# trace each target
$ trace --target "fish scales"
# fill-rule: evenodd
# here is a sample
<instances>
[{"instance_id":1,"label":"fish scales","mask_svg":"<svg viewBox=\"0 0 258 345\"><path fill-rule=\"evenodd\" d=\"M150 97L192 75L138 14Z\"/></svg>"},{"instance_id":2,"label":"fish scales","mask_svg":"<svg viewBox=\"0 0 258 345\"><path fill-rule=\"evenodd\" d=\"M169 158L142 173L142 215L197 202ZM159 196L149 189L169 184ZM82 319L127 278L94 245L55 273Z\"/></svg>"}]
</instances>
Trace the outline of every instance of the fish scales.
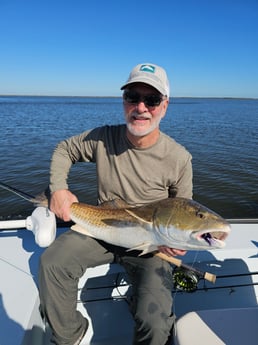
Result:
<instances>
[{"instance_id":1,"label":"fish scales","mask_svg":"<svg viewBox=\"0 0 258 345\"><path fill-rule=\"evenodd\" d=\"M71 212L72 218L76 218L76 219L85 223L90 224L95 226L104 227L113 226L131 223L138 223L135 217L134 217L124 209L110 209L106 207L104 208L97 206L93 206L81 203L73 203L71 207Z\"/></svg>"},{"instance_id":2,"label":"fish scales","mask_svg":"<svg viewBox=\"0 0 258 345\"><path fill-rule=\"evenodd\" d=\"M169 199L160 200L160 201L133 208L113 208L93 206L80 203L75 203L71 205L71 218L76 224L71 228L74 230L95 238L130 249L137 249L145 253L156 250L163 245L173 248L191 250L204 250L224 247L225 243L224 241L230 231L230 227L229 223L217 214L195 201L189 199L179 198Z\"/></svg>"},{"instance_id":3,"label":"fish scales","mask_svg":"<svg viewBox=\"0 0 258 345\"><path fill-rule=\"evenodd\" d=\"M140 224L139 220L128 213L126 209L110 209L87 205L86 204L74 203L71 207L71 214L72 220L77 224L72 227L72 229L84 234L107 242L116 245L137 250L140 245L140 250L147 251L153 251L158 248L152 244L158 242L155 238L155 233Z\"/></svg>"},{"instance_id":4,"label":"fish scales","mask_svg":"<svg viewBox=\"0 0 258 345\"><path fill-rule=\"evenodd\" d=\"M75 203L71 205L71 218L76 224L71 228L74 230L95 238L130 249L137 249L142 251L142 254L156 250L161 245L179 249L194 250L203 250L221 248L225 246L225 240L230 231L230 224L217 214L199 203L190 199L180 198L169 198L139 207L128 208L128 205L124 201L117 199L104 203L102 207L98 207L80 203ZM0 187L8 190L31 202L35 203L41 206L48 207L48 200L46 194L35 197L0 182Z\"/></svg>"}]
</instances>

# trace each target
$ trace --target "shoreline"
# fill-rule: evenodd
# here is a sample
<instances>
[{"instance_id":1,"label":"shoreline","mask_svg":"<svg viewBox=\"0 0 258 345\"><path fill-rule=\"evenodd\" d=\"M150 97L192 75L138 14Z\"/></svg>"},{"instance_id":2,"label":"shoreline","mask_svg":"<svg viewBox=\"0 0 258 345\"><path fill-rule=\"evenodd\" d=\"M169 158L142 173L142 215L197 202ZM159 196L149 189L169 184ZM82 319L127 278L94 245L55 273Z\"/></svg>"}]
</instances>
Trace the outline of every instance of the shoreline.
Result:
<instances>
[{"instance_id":1,"label":"shoreline","mask_svg":"<svg viewBox=\"0 0 258 345\"><path fill-rule=\"evenodd\" d=\"M59 95L36 95L30 94L32 95L12 94L0 94L0 99L1 97L6 98L16 98L20 97L29 98L33 97L34 98L115 98L120 99L123 97L121 96L86 96L68 95L70 96L64 95L65 96ZM222 97L214 96L172 96L174 97L170 97L170 99L213 99L234 100L258 100L258 98L246 97L226 97L220 96Z\"/></svg>"}]
</instances>

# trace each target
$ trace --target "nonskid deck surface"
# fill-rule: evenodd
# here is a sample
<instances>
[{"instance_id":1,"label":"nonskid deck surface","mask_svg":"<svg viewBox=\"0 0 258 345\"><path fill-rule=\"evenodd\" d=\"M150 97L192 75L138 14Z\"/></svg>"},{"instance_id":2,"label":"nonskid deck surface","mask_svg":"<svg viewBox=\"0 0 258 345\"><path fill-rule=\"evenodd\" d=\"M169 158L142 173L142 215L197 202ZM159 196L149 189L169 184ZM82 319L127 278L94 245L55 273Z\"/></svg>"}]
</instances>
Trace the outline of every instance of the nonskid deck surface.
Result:
<instances>
[{"instance_id":1,"label":"nonskid deck surface","mask_svg":"<svg viewBox=\"0 0 258 345\"><path fill-rule=\"evenodd\" d=\"M232 232L228 238L226 249L201 252L188 252L183 259L187 264L193 264L198 269L216 274L217 278L215 285L203 280L199 282L197 291L193 293L174 291L174 312L178 318L190 311L229 308L237 308L256 307L258 292L258 223L232 224ZM1 325L6 331L0 333L0 344L25 345L25 344L50 345L50 338L49 331L46 332L38 310L39 304L37 286L37 273L39 257L44 250L35 245L32 233L25 231L0 231L0 270L1 274L0 287L1 309L0 319ZM133 321L129 309L127 297L130 293L127 278L122 268L118 265L104 265L93 269L89 269L80 281L78 293L78 308L90 321L90 326L83 343L85 345L123 344L128 345L132 343Z\"/></svg>"}]
</instances>

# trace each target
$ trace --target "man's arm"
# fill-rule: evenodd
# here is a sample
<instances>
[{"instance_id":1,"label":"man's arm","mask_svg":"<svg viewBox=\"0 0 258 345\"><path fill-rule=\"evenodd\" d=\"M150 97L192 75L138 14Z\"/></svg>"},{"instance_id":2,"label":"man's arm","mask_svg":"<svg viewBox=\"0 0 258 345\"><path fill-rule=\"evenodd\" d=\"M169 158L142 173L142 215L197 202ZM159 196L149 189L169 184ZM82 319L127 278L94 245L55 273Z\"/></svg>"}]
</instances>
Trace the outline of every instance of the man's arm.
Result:
<instances>
[{"instance_id":1,"label":"man's arm","mask_svg":"<svg viewBox=\"0 0 258 345\"><path fill-rule=\"evenodd\" d=\"M72 140L75 140L75 137L64 141L60 142L55 149L52 156L50 168L50 184L49 186L51 194L50 199L50 209L55 213L57 217L65 221L70 221L70 207L73 202L78 202L77 198L74 194L69 191L68 186L67 180L70 169L73 163L75 163L80 157L76 157L73 153Z\"/></svg>"}]
</instances>

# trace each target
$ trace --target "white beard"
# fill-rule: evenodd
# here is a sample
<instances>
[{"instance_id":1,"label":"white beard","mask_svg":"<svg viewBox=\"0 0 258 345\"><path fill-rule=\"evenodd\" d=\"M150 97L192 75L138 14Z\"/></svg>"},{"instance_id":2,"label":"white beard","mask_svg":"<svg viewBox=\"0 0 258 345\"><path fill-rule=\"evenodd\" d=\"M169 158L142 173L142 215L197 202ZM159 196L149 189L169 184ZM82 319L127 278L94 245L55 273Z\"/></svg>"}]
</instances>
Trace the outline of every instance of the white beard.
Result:
<instances>
[{"instance_id":1,"label":"white beard","mask_svg":"<svg viewBox=\"0 0 258 345\"><path fill-rule=\"evenodd\" d=\"M126 121L128 131L133 135L136 136L140 137L145 136L152 132L155 129L159 127L160 122L162 118L162 116L158 117L155 118L155 119L148 128L144 129L145 125L143 123L142 127L139 123L139 125L135 125L131 123L128 121Z\"/></svg>"}]
</instances>

